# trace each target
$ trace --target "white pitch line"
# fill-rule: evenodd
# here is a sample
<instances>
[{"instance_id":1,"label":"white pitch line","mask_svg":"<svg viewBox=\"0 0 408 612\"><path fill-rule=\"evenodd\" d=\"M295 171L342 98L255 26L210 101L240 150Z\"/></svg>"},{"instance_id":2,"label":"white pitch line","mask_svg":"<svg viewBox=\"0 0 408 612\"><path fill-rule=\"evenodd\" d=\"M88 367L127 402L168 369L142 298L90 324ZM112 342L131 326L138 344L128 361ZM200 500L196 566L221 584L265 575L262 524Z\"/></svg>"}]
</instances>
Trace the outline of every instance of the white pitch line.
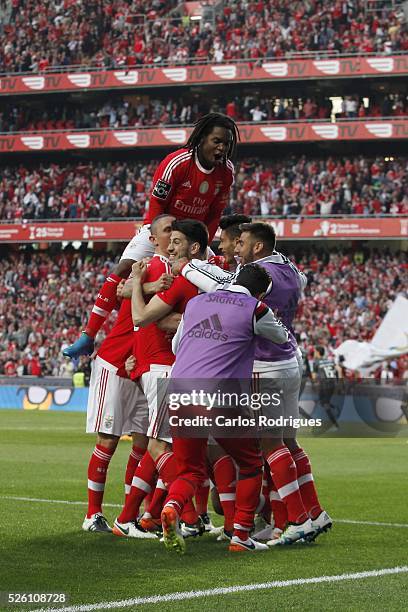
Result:
<instances>
[{"instance_id":1,"label":"white pitch line","mask_svg":"<svg viewBox=\"0 0 408 612\"><path fill-rule=\"evenodd\" d=\"M78 431L78 427L70 426L60 426L46 427L36 426L35 429L36 432L41 431ZM7 431L34 431L32 426L5 427L1 427L2 432Z\"/></svg>"},{"instance_id":2,"label":"white pitch line","mask_svg":"<svg viewBox=\"0 0 408 612\"><path fill-rule=\"evenodd\" d=\"M58 500L51 499L33 498L28 497L8 496L0 496L0 499L31 502L40 503L63 504L73 505L77 505L86 506L88 502L84 501L80 501ZM104 507L109 507L122 508L124 504L103 503Z\"/></svg>"},{"instance_id":3,"label":"white pitch line","mask_svg":"<svg viewBox=\"0 0 408 612\"><path fill-rule=\"evenodd\" d=\"M41 503L76 505L87 505L87 501L80 501L60 500L36 498L13 496L0 496L0 499ZM332 519L336 523L363 525L370 525L384 527L408 528L408 523L395 523L387 522L365 521L346 519ZM104 507L121 508L124 506L121 504L103 503Z\"/></svg>"},{"instance_id":4,"label":"white pitch line","mask_svg":"<svg viewBox=\"0 0 408 612\"><path fill-rule=\"evenodd\" d=\"M352 524L367 525L371 525L385 527L408 528L408 524L400 523L389 523L385 522L367 521L361 521L345 519L334 519L332 520L336 523Z\"/></svg>"},{"instance_id":5,"label":"white pitch line","mask_svg":"<svg viewBox=\"0 0 408 612\"><path fill-rule=\"evenodd\" d=\"M212 596L227 595L243 592L313 584L337 582L349 580L359 580L367 578L384 576L402 573L408 573L408 566L398 566L398 567L328 576L319 576L311 578L303 578L288 580L259 583L194 591L189 591L169 593L165 595L158 595L113 601L107 601L94 604L77 605L61 608L38 608L29 612L90 612L94 610L114 609L151 604L180 601Z\"/></svg>"}]
</instances>

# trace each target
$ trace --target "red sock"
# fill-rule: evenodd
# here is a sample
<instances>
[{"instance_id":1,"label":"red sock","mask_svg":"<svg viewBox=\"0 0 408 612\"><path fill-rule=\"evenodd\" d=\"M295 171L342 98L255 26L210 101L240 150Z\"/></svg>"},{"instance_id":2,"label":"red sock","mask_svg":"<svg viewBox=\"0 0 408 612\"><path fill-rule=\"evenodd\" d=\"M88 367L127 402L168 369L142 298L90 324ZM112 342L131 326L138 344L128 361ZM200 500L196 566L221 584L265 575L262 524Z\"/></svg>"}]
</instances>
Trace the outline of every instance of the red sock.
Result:
<instances>
[{"instance_id":1,"label":"red sock","mask_svg":"<svg viewBox=\"0 0 408 612\"><path fill-rule=\"evenodd\" d=\"M172 451L167 451L161 454L156 461L156 468L160 478L162 479L168 489L171 483L176 479L177 475L177 464L176 459Z\"/></svg>"},{"instance_id":2,"label":"red sock","mask_svg":"<svg viewBox=\"0 0 408 612\"><path fill-rule=\"evenodd\" d=\"M116 293L118 284L123 279L115 274L110 274L106 279L98 295L89 318L85 331L88 335L94 338L106 319L117 303Z\"/></svg>"},{"instance_id":3,"label":"red sock","mask_svg":"<svg viewBox=\"0 0 408 612\"><path fill-rule=\"evenodd\" d=\"M181 515L181 519L185 522L189 524L194 524L198 521L199 517L198 513L196 509L192 500L192 498L185 503Z\"/></svg>"},{"instance_id":4,"label":"red sock","mask_svg":"<svg viewBox=\"0 0 408 612\"><path fill-rule=\"evenodd\" d=\"M272 512L274 523L274 527L275 527L284 531L288 520L288 516L286 506L280 497L273 482L272 481L269 496Z\"/></svg>"},{"instance_id":5,"label":"red sock","mask_svg":"<svg viewBox=\"0 0 408 612\"><path fill-rule=\"evenodd\" d=\"M195 495L195 501L197 513L200 515L208 512L208 502L210 487L210 482L207 478L198 488Z\"/></svg>"},{"instance_id":6,"label":"red sock","mask_svg":"<svg viewBox=\"0 0 408 612\"><path fill-rule=\"evenodd\" d=\"M255 513L259 500L262 484L262 469L257 473L248 474L240 472L236 488L236 507L234 521L234 536L238 536L241 540L245 540L249 537L249 533L253 527Z\"/></svg>"},{"instance_id":7,"label":"red sock","mask_svg":"<svg viewBox=\"0 0 408 612\"><path fill-rule=\"evenodd\" d=\"M155 479L155 483L154 481L152 485L152 490L144 497L143 504L144 512L145 512L152 502L155 490L156 490L155 487L157 483L157 479ZM155 475L157 478L157 471Z\"/></svg>"},{"instance_id":8,"label":"red sock","mask_svg":"<svg viewBox=\"0 0 408 612\"><path fill-rule=\"evenodd\" d=\"M126 523L135 520L139 512L140 505L147 494L151 491L155 481L156 475L156 467L151 455L146 451L133 476L131 489L125 500L125 504L120 515L118 517L118 521L121 523Z\"/></svg>"},{"instance_id":9,"label":"red sock","mask_svg":"<svg viewBox=\"0 0 408 612\"><path fill-rule=\"evenodd\" d=\"M228 531L232 531L233 527L235 511L236 489L236 467L232 459L229 455L225 455L216 461L213 466L214 479L217 489L220 501L224 514L224 528Z\"/></svg>"},{"instance_id":10,"label":"red sock","mask_svg":"<svg viewBox=\"0 0 408 612\"><path fill-rule=\"evenodd\" d=\"M164 506L168 505L172 505L180 515L184 507L188 501L192 499L195 493L196 487L194 482L191 482L182 478L178 478L173 481L169 489L167 497L165 501Z\"/></svg>"},{"instance_id":11,"label":"red sock","mask_svg":"<svg viewBox=\"0 0 408 612\"><path fill-rule=\"evenodd\" d=\"M271 518L270 493L270 482L267 477L270 476L269 467L268 472L264 472L263 476L261 493L259 502L256 511L257 514L261 514L264 519L270 524Z\"/></svg>"},{"instance_id":12,"label":"red sock","mask_svg":"<svg viewBox=\"0 0 408 612\"><path fill-rule=\"evenodd\" d=\"M130 492L132 480L137 467L143 456L146 450L136 446L132 446L132 449L130 453L126 469L125 476L125 496Z\"/></svg>"},{"instance_id":13,"label":"red sock","mask_svg":"<svg viewBox=\"0 0 408 612\"><path fill-rule=\"evenodd\" d=\"M298 448L297 450L292 452L292 456L297 468L298 482L303 503L307 512L311 518L316 518L322 511L315 486L310 462L308 456L302 448Z\"/></svg>"},{"instance_id":14,"label":"red sock","mask_svg":"<svg viewBox=\"0 0 408 612\"><path fill-rule=\"evenodd\" d=\"M145 506L146 512L150 514L152 518L160 518L161 511L167 494L167 488L160 477L157 481L155 489L149 504L147 504L147 498L145 498Z\"/></svg>"},{"instance_id":15,"label":"red sock","mask_svg":"<svg viewBox=\"0 0 408 612\"><path fill-rule=\"evenodd\" d=\"M109 463L114 452L113 450L97 444L95 447L88 466L88 506L87 517L89 518L94 514L102 511L102 504L106 479Z\"/></svg>"},{"instance_id":16,"label":"red sock","mask_svg":"<svg viewBox=\"0 0 408 612\"><path fill-rule=\"evenodd\" d=\"M270 453L265 457L268 462L273 480L280 497L285 504L287 509L289 522L294 523L303 523L308 517L303 504L298 485L296 467L289 450L284 444Z\"/></svg>"}]
</instances>

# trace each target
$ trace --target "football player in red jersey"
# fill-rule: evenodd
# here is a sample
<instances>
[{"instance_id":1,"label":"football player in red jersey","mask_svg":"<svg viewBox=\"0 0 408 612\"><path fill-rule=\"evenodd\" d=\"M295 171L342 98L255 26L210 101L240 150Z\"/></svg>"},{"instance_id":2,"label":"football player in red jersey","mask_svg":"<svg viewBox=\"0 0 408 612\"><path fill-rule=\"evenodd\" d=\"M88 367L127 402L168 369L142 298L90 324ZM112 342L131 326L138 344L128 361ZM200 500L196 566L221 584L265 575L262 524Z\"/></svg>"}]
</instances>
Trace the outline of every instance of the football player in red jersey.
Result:
<instances>
[{"instance_id":1,"label":"football player in red jersey","mask_svg":"<svg viewBox=\"0 0 408 612\"><path fill-rule=\"evenodd\" d=\"M72 345L63 350L63 354L73 359L93 352L95 336L114 307L116 299L116 287L122 278L127 278L134 262L153 255L154 250L149 240L151 222L159 214L168 213L179 219L195 219L203 222L208 228L210 244L215 235L221 215L228 201L229 192L234 179L234 169L230 158L234 157L239 136L238 127L232 119L219 113L211 113L198 120L185 146L165 157L155 172L149 206L142 227L123 252L120 262L106 280L99 293L88 322L79 339Z\"/></svg>"},{"instance_id":2,"label":"football player in red jersey","mask_svg":"<svg viewBox=\"0 0 408 612\"><path fill-rule=\"evenodd\" d=\"M197 288L180 275L175 278L170 288L155 295L146 303L143 295L141 281L150 280L149 269L142 261L133 266L132 314L134 325L140 329L135 333L134 355L136 359L136 367L131 374L131 378L139 378L149 406L148 450L135 472L130 493L126 500L123 510L115 521L113 531L115 535L133 537L133 527L142 500L152 489L157 471L160 479L166 484L172 481L176 476L176 463L171 449L167 415L167 405L159 400L164 388L159 381L167 378L175 359L170 342L156 323L172 313L183 313L189 299L197 295ZM208 243L208 234L204 225L196 220L177 220L172 223L172 231L168 248L169 257L171 264L181 258L189 260L194 258L204 259ZM195 520L186 518L186 523L192 524Z\"/></svg>"},{"instance_id":3,"label":"football player in red jersey","mask_svg":"<svg viewBox=\"0 0 408 612\"><path fill-rule=\"evenodd\" d=\"M111 331L102 344L93 362L87 409L87 433L97 433L96 445L88 466L88 511L83 523L83 529L87 531L111 531L102 512L102 502L109 463L116 449L120 436L124 433L132 433L133 445L127 468L125 481L129 488L136 468L145 451L147 444L148 409L145 398L138 386L128 379L125 369L125 362L132 353L134 338L130 293L126 294L126 288L121 287L122 299L117 320ZM159 255L166 255L172 229L173 216L161 215L152 224L151 242L156 244ZM145 293L153 294L169 287L171 282L170 269L163 267L158 275L142 286ZM148 537L138 530L137 537Z\"/></svg>"}]
</instances>

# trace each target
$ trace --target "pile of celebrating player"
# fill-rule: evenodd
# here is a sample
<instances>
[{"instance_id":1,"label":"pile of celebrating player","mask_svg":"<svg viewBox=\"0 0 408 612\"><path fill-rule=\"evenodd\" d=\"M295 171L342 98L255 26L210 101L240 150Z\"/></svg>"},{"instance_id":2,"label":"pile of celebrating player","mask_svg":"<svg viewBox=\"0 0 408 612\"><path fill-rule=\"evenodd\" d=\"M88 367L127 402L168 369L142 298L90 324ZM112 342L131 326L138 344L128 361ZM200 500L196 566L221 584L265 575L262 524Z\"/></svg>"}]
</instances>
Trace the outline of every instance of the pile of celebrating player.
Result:
<instances>
[{"instance_id":1,"label":"pile of celebrating player","mask_svg":"<svg viewBox=\"0 0 408 612\"><path fill-rule=\"evenodd\" d=\"M299 417L298 405L302 365L291 325L307 278L286 258L275 250L275 235L272 227L238 215L220 218L233 180L233 167L229 159L234 153L238 135L234 121L217 113L204 117L196 126L185 148L166 156L156 172L147 222L127 247L118 266L101 289L86 328L77 342L64 351L70 358L92 352L96 333L115 305L119 308L118 320L99 349L93 363L88 406L87 431L97 433L97 442L88 466L88 511L82 527L88 531L106 531L122 537L163 539L167 549L184 552L185 538L216 530L219 541L228 541L230 551L259 551L300 541L309 542L331 527L332 521L319 502L308 457L296 441L295 428L269 424L282 416L284 424ZM252 392L281 399L261 407L266 426L245 436L239 427L229 431L200 429L185 431L171 427L168 402L169 391L185 393L192 381L212 391L236 381L251 384ZM102 505L108 466L122 433L132 434L133 444L126 469L124 505L111 530L103 514ZM224 528L215 530L206 510L211 486L213 506L224 516ZM219 224L222 229L220 247L223 256L214 256L208 247ZM205 402L199 406L187 406L184 415L209 414Z\"/></svg>"}]
</instances>

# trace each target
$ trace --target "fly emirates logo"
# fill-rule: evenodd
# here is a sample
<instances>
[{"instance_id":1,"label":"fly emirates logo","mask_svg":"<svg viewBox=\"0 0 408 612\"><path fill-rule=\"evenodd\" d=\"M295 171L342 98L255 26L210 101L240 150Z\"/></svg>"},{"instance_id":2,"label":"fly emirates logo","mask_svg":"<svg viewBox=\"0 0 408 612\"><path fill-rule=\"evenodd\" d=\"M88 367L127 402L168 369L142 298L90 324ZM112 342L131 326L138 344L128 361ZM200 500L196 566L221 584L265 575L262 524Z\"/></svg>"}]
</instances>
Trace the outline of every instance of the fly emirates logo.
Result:
<instances>
[{"instance_id":1,"label":"fly emirates logo","mask_svg":"<svg viewBox=\"0 0 408 612\"><path fill-rule=\"evenodd\" d=\"M176 200L174 207L184 213L184 214L198 216L207 213L209 206L209 202L205 201L207 199L197 196L192 199L193 200L192 204L188 204L180 200Z\"/></svg>"}]
</instances>

